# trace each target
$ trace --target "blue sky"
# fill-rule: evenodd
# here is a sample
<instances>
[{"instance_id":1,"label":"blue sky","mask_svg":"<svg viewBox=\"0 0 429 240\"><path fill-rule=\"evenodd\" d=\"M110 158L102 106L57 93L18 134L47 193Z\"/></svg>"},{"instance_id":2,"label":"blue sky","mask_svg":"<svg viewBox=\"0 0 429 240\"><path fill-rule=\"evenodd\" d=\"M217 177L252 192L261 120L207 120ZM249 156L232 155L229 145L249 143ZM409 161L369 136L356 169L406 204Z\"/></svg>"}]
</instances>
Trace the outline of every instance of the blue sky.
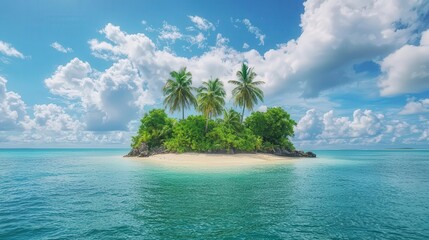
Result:
<instances>
[{"instance_id":1,"label":"blue sky","mask_svg":"<svg viewBox=\"0 0 429 240\"><path fill-rule=\"evenodd\" d=\"M250 3L246 1L163 1L3 1L0 6L0 147L127 147L138 126L138 119L150 109L163 106L161 88L171 71L186 65L192 73L195 87L211 77L218 77L225 82L227 91L232 90L226 81L232 78L243 60L253 67L264 84L265 100L255 110L263 111L270 106L283 106L298 123L293 141L299 148L310 149L416 147L427 148L429 139L429 4L424 1L387 1L383 0L361 1L264 1ZM233 107L228 95L228 107Z\"/></svg>"}]
</instances>

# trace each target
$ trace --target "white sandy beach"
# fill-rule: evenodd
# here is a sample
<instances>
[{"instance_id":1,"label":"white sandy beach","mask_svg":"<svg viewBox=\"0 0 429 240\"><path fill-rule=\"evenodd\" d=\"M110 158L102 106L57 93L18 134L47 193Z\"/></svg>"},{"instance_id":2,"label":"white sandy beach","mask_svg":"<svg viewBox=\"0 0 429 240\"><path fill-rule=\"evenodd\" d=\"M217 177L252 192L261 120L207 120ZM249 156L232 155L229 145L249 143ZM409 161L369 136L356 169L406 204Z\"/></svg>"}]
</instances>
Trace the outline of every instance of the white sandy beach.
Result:
<instances>
[{"instance_id":1,"label":"white sandy beach","mask_svg":"<svg viewBox=\"0 0 429 240\"><path fill-rule=\"evenodd\" d=\"M275 165L288 164L295 162L298 158L276 156L274 155L257 153L259 154L214 154L192 153L174 154L171 153L167 154L161 154L143 158L139 158L135 157L134 159L142 161L146 163L163 167L181 170L204 170L208 171L227 170L238 170L247 169L255 167L271 166Z\"/></svg>"}]
</instances>

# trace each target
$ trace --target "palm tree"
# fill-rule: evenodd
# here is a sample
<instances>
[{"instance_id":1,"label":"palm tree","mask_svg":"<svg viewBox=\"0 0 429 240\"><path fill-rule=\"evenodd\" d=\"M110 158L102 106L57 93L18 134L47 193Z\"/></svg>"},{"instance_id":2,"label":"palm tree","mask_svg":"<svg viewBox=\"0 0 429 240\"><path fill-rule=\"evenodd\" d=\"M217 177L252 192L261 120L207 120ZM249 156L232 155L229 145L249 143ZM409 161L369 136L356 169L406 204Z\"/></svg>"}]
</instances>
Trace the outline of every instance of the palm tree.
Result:
<instances>
[{"instance_id":1,"label":"palm tree","mask_svg":"<svg viewBox=\"0 0 429 240\"><path fill-rule=\"evenodd\" d=\"M223 116L224 114L223 122L226 126L231 127L236 130L238 130L239 129L241 125L240 118L240 114L234 110L233 109L225 110L224 109Z\"/></svg>"},{"instance_id":2,"label":"palm tree","mask_svg":"<svg viewBox=\"0 0 429 240\"><path fill-rule=\"evenodd\" d=\"M196 100L192 92L194 89L192 86L192 74L186 71L186 66L177 72L173 70L170 74L171 78L167 80L167 81L163 88L163 92L166 97L164 100L165 107L169 107L171 113L178 110L182 112L182 119L184 119L184 109L189 107L191 105L196 106L197 104Z\"/></svg>"},{"instance_id":3,"label":"palm tree","mask_svg":"<svg viewBox=\"0 0 429 240\"><path fill-rule=\"evenodd\" d=\"M236 75L239 80L231 80L228 82L236 86L232 92L234 100L234 104L239 105L237 106L242 106L241 122L243 122L243 119L245 108L252 110L255 104L256 106L258 99L262 101L264 96L262 90L257 86L266 83L262 81L255 81L256 74L253 70L253 68L249 68L245 63L243 63L240 71L237 71Z\"/></svg>"},{"instance_id":4,"label":"palm tree","mask_svg":"<svg viewBox=\"0 0 429 240\"><path fill-rule=\"evenodd\" d=\"M221 114L223 110L223 106L226 104L224 99L226 94L225 92L223 83L217 78L215 80L211 79L207 82L203 82L203 84L198 90L197 100L198 102L198 110L203 113L206 118L206 130L207 132L208 122L212 116L216 116Z\"/></svg>"}]
</instances>

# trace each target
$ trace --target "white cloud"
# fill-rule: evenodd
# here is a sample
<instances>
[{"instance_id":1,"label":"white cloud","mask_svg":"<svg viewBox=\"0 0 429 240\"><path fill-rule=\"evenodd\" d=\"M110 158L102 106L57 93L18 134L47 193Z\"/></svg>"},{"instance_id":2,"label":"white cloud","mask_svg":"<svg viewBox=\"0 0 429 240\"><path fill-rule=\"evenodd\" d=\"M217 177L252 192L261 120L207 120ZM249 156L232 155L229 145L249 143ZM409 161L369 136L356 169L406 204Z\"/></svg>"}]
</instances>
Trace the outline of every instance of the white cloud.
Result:
<instances>
[{"instance_id":1,"label":"white cloud","mask_svg":"<svg viewBox=\"0 0 429 240\"><path fill-rule=\"evenodd\" d=\"M402 120L396 119L394 114L388 117L382 114L367 110L358 109L354 111L352 117L344 116L335 116L333 109L319 116L315 109L311 109L299 120L295 130L295 137L291 140L299 147L332 149L337 148L354 148L359 147L376 148L392 146L393 143L397 146L421 146L424 142L429 140L428 137L429 132L426 131L428 124L426 120L419 123L413 123Z\"/></svg>"},{"instance_id":2,"label":"white cloud","mask_svg":"<svg viewBox=\"0 0 429 240\"><path fill-rule=\"evenodd\" d=\"M257 111L262 112L266 112L268 108L268 106L264 105L262 105L258 107L257 110Z\"/></svg>"},{"instance_id":3,"label":"white cloud","mask_svg":"<svg viewBox=\"0 0 429 240\"><path fill-rule=\"evenodd\" d=\"M424 113L428 113L429 111L429 99L422 99L417 101L411 100L408 101L408 102L400 112L400 114L404 115L415 114Z\"/></svg>"},{"instance_id":4,"label":"white cloud","mask_svg":"<svg viewBox=\"0 0 429 240\"><path fill-rule=\"evenodd\" d=\"M101 41L101 42L96 39L92 39L88 42L93 55L100 58L113 60L117 60L123 57L137 58L138 57L146 57L151 58L150 53L154 51L155 47L154 43L145 35L143 33L133 34L128 34L125 32L121 31L120 27L109 23L100 31L110 42Z\"/></svg>"},{"instance_id":5,"label":"white cloud","mask_svg":"<svg viewBox=\"0 0 429 240\"><path fill-rule=\"evenodd\" d=\"M319 116L317 114L315 109L311 109L306 112L306 113L298 122L296 127L295 128L295 138L300 139L313 139L317 136L320 135L323 129L323 125L321 121Z\"/></svg>"},{"instance_id":6,"label":"white cloud","mask_svg":"<svg viewBox=\"0 0 429 240\"><path fill-rule=\"evenodd\" d=\"M26 105L22 100L20 95L16 93L11 91L7 91L6 85L8 80L0 76L0 131L5 131L16 130L21 128L20 122L25 118L26 114L26 109L25 111Z\"/></svg>"},{"instance_id":7,"label":"white cloud","mask_svg":"<svg viewBox=\"0 0 429 240\"><path fill-rule=\"evenodd\" d=\"M295 128L295 139L300 140L311 140L316 141L320 144L345 144L349 143L356 144L362 144L364 145L381 141L385 130L383 123L384 123L384 115L375 113L370 110L364 110L358 109L354 111L351 119L348 117L336 117L333 110L328 111L321 117L318 115L315 109L309 109L306 113L298 122L297 126Z\"/></svg>"},{"instance_id":8,"label":"white cloud","mask_svg":"<svg viewBox=\"0 0 429 240\"><path fill-rule=\"evenodd\" d=\"M7 56L11 57L15 57L23 59L24 57L24 55L16 49L10 44L6 42L0 41L0 53L1 53Z\"/></svg>"},{"instance_id":9,"label":"white cloud","mask_svg":"<svg viewBox=\"0 0 429 240\"><path fill-rule=\"evenodd\" d=\"M304 96L309 97L317 96L321 91L356 80L356 76L353 69L353 65L364 61L373 60L386 55L391 51L404 44L413 37L413 33L418 27L420 14L418 10L423 3L419 1L402 1L398 0L390 1L381 0L373 1L341 1L333 0L323 1L311 0L304 3L305 11L301 18L302 33L298 39L290 41L280 49L286 52L285 63L289 68L286 73L288 79L303 82ZM400 22L402 27L397 27Z\"/></svg>"},{"instance_id":10,"label":"white cloud","mask_svg":"<svg viewBox=\"0 0 429 240\"><path fill-rule=\"evenodd\" d=\"M204 48L205 46L206 37L205 37L203 33L199 32L201 33L199 33L195 36L191 36L190 38L190 42L193 46L195 43L198 47L199 48Z\"/></svg>"},{"instance_id":11,"label":"white cloud","mask_svg":"<svg viewBox=\"0 0 429 240\"><path fill-rule=\"evenodd\" d=\"M33 112L34 118L30 119L30 118L26 119L25 125L24 127L28 130L36 130L41 133L47 134L49 132L55 132L70 131L75 132L79 130L83 130L83 124L77 120L74 119L69 115L65 112L63 108L55 104L45 104L41 105L34 105Z\"/></svg>"},{"instance_id":12,"label":"white cloud","mask_svg":"<svg viewBox=\"0 0 429 240\"><path fill-rule=\"evenodd\" d=\"M103 72L95 72L88 63L75 58L65 65L59 67L52 77L45 80L46 85L52 93L69 99L76 100L80 103L85 112L86 126L88 130L100 131L111 130L126 130L128 122L137 117L137 114L142 111L145 105L154 103L150 93L143 85L146 83L141 77L138 71L129 60L121 59Z\"/></svg>"},{"instance_id":13,"label":"white cloud","mask_svg":"<svg viewBox=\"0 0 429 240\"><path fill-rule=\"evenodd\" d=\"M166 22L164 22L162 30L161 29L160 34L158 37L163 40L169 40L174 43L177 39L181 39L183 36L180 31L179 28L173 25L170 25Z\"/></svg>"},{"instance_id":14,"label":"white cloud","mask_svg":"<svg viewBox=\"0 0 429 240\"><path fill-rule=\"evenodd\" d=\"M245 43L244 43L242 47L244 49L248 49L250 47L249 44Z\"/></svg>"},{"instance_id":15,"label":"white cloud","mask_svg":"<svg viewBox=\"0 0 429 240\"><path fill-rule=\"evenodd\" d=\"M419 141L429 141L429 130L427 129L425 129L422 133L420 137L419 136Z\"/></svg>"},{"instance_id":16,"label":"white cloud","mask_svg":"<svg viewBox=\"0 0 429 240\"><path fill-rule=\"evenodd\" d=\"M190 19L195 25L198 29L205 31L210 30L214 31L215 30L215 26L209 21L206 19L199 16L188 16Z\"/></svg>"},{"instance_id":17,"label":"white cloud","mask_svg":"<svg viewBox=\"0 0 429 240\"><path fill-rule=\"evenodd\" d=\"M226 46L229 42L229 39L225 37L222 36L222 34L218 33L216 37L216 47L222 47Z\"/></svg>"},{"instance_id":18,"label":"white cloud","mask_svg":"<svg viewBox=\"0 0 429 240\"><path fill-rule=\"evenodd\" d=\"M405 45L385 58L381 63L381 68L383 75L379 81L381 95L388 96L406 93L416 93L425 91L429 89L429 29L422 33L422 34L419 46Z\"/></svg>"},{"instance_id":19,"label":"white cloud","mask_svg":"<svg viewBox=\"0 0 429 240\"><path fill-rule=\"evenodd\" d=\"M63 53L68 53L73 51L72 49L68 47L66 48L59 43L57 42L53 42L50 46L56 50Z\"/></svg>"},{"instance_id":20,"label":"white cloud","mask_svg":"<svg viewBox=\"0 0 429 240\"><path fill-rule=\"evenodd\" d=\"M77 58L73 58L70 62L63 66L59 66L53 75L49 78L45 80L45 84L53 94L60 95L70 99L84 98L84 96L88 95L92 95L96 83L92 81L91 76L93 74L93 70L88 62L84 62ZM92 96L85 99L85 104L94 101L91 99L97 98L96 96Z\"/></svg>"},{"instance_id":21,"label":"white cloud","mask_svg":"<svg viewBox=\"0 0 429 240\"><path fill-rule=\"evenodd\" d=\"M267 35L263 34L259 28L253 25L252 24L249 19L243 19L242 21L243 23L247 28L249 32L255 35L255 39L256 37L259 41L259 45L264 45L264 40L266 36Z\"/></svg>"}]
</instances>

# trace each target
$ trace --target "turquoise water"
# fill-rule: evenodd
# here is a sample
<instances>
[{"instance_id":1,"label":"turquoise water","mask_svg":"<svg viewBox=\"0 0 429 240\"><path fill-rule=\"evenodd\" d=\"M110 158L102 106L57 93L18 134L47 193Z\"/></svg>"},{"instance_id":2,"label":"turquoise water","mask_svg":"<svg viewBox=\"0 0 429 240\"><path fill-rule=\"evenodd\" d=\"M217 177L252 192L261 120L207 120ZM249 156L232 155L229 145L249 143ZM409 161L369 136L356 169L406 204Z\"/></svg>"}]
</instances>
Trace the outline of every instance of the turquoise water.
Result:
<instances>
[{"instance_id":1,"label":"turquoise water","mask_svg":"<svg viewBox=\"0 0 429 240\"><path fill-rule=\"evenodd\" d=\"M319 157L315 159L305 159L288 165L242 171L215 173L178 172L145 165L141 161L119 157L128 150L77 150L37 150L22 149L18 150L0 150L0 239L212 239L429 239L429 151L417 150L359 151L316 151Z\"/></svg>"}]
</instances>

